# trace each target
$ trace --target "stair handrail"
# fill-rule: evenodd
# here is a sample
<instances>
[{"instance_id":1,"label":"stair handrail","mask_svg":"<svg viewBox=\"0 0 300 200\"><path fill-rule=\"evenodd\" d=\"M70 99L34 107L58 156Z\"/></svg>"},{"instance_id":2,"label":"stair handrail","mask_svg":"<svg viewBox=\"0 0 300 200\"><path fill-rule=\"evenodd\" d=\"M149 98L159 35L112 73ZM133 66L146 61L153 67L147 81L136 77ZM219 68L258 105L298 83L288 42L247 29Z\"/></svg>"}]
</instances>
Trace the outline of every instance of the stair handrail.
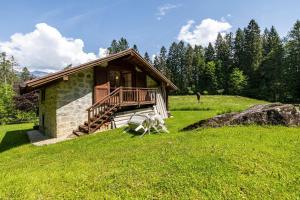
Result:
<instances>
[{"instance_id":1,"label":"stair handrail","mask_svg":"<svg viewBox=\"0 0 300 200\"><path fill-rule=\"evenodd\" d=\"M91 112L101 106L101 104L105 103L108 100L116 94L118 94L120 92L121 88L120 87L116 89L111 93L106 96L101 100L95 103L86 110L88 113L88 131L90 134L91 128ZM119 103L120 105L120 102Z\"/></svg>"},{"instance_id":2,"label":"stair handrail","mask_svg":"<svg viewBox=\"0 0 300 200\"><path fill-rule=\"evenodd\" d=\"M107 95L102 99L99 101L95 103L87 109L86 110L86 111L90 111L90 110L98 105L102 104L104 102L108 99L113 95L118 92L119 92L121 87L116 88L112 93L111 93Z\"/></svg>"}]
</instances>

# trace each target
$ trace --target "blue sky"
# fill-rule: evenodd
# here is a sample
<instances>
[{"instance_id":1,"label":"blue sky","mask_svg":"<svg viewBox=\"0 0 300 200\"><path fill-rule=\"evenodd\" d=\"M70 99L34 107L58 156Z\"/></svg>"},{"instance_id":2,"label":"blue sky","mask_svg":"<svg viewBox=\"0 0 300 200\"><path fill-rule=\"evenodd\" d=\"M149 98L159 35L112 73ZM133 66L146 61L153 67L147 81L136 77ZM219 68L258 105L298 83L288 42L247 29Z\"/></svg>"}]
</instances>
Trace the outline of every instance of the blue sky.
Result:
<instances>
[{"instance_id":1,"label":"blue sky","mask_svg":"<svg viewBox=\"0 0 300 200\"><path fill-rule=\"evenodd\" d=\"M17 45L12 44L10 37L16 33L26 34L35 31L37 24L42 23L57 30L63 37L68 38L81 39L84 43L84 48L81 50L85 53L94 53L96 57L100 48L105 48L109 46L112 39L118 39L123 36L129 41L131 45L137 44L141 53L148 51L151 55L157 53L162 45L169 46L170 43L177 40L181 29L190 23L188 30L183 38L187 38L186 42L192 41L189 37L194 37L196 26L200 24L206 19L211 19L226 26L222 29L216 29L224 32L231 31L235 31L237 27L245 27L250 19L254 18L259 24L261 29L275 25L281 36L284 36L290 29L295 21L300 18L300 1L292 0L281 1L277 0L260 0L243 1L233 0L229 1L219 0L214 0L156 1L120 0L112 1L106 0L80 1L68 0L60 1L56 0L48 1L29 0L23 1L19 0L1 1L0 26L0 49L10 51L20 57L23 65L36 65L31 68L36 69L58 70L61 66L55 68L51 65L59 65L59 62L54 62L45 68L48 64L44 62L39 63L43 54L38 58L34 58L35 62L28 61L30 55L24 55L19 51L19 47L14 50L10 49ZM193 43L204 41L208 38L202 38L207 34L211 34L202 31L202 36L196 37ZM73 62L81 62L85 59L93 59L93 55L85 56L83 60ZM1 43L4 47L1 49ZM29 37L25 40L30 40Z\"/></svg>"}]
</instances>

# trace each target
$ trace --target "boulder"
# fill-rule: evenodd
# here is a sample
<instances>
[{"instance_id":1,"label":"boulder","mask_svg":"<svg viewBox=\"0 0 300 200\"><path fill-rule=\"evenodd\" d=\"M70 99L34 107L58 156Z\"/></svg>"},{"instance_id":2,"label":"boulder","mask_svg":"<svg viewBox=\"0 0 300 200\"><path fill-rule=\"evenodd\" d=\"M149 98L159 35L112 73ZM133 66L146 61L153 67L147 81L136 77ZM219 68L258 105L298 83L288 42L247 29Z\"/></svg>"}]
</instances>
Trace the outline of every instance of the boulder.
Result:
<instances>
[{"instance_id":1,"label":"boulder","mask_svg":"<svg viewBox=\"0 0 300 200\"><path fill-rule=\"evenodd\" d=\"M262 125L271 125L294 126L300 126L300 113L299 108L291 104L271 103L272 104L256 105L246 110L241 112L236 112L219 115L205 120L202 120L186 127L182 130L190 130L195 129L201 127L220 127L224 126L245 125L249 125L253 124Z\"/></svg>"}]
</instances>

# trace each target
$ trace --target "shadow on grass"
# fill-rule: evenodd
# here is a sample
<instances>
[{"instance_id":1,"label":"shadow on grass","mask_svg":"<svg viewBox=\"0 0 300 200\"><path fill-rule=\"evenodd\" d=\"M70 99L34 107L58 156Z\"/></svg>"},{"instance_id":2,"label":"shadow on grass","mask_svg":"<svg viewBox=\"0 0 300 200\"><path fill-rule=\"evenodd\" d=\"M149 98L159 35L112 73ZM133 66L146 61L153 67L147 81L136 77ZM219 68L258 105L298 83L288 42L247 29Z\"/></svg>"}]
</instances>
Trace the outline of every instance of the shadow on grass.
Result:
<instances>
[{"instance_id":1,"label":"shadow on grass","mask_svg":"<svg viewBox=\"0 0 300 200\"><path fill-rule=\"evenodd\" d=\"M0 144L0 153L4 152L5 151L9 150L13 148L21 146L29 143L29 140L26 133L28 131L32 129L26 129L28 130L23 130L9 131L5 133L5 135L2 140Z\"/></svg>"},{"instance_id":2,"label":"shadow on grass","mask_svg":"<svg viewBox=\"0 0 300 200\"><path fill-rule=\"evenodd\" d=\"M141 138L146 136L149 135L148 132L143 135L143 133L139 132L137 132L128 128L127 128L123 131L126 133L130 135L131 135L132 139L134 137L141 137ZM155 135L159 135L160 133L155 132L151 131L150 134Z\"/></svg>"}]
</instances>

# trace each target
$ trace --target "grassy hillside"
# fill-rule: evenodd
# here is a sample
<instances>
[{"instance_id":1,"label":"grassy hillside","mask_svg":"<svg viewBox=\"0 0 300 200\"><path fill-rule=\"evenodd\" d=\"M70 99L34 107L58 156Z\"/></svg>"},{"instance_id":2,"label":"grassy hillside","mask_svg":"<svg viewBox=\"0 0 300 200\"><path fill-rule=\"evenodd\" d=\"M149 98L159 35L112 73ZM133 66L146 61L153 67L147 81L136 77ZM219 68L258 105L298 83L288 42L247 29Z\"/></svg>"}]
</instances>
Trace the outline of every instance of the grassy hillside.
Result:
<instances>
[{"instance_id":1,"label":"grassy hillside","mask_svg":"<svg viewBox=\"0 0 300 200\"><path fill-rule=\"evenodd\" d=\"M198 199L217 198L236 199L240 198L261 199L297 199L300 195L300 128L272 127L251 126L247 127L227 127L215 129L205 129L188 132L177 131L190 123L224 112L241 110L258 103L265 103L259 101L240 97L218 96L204 96L201 104L197 103L194 96L178 96L170 98L170 108L174 117L167 120L170 134L157 134L147 135L142 138L123 132L123 128L88 136L50 146L36 147L29 144L22 130L31 129L31 124L0 126L0 199L97 199L101 198L114 199Z\"/></svg>"}]
</instances>

